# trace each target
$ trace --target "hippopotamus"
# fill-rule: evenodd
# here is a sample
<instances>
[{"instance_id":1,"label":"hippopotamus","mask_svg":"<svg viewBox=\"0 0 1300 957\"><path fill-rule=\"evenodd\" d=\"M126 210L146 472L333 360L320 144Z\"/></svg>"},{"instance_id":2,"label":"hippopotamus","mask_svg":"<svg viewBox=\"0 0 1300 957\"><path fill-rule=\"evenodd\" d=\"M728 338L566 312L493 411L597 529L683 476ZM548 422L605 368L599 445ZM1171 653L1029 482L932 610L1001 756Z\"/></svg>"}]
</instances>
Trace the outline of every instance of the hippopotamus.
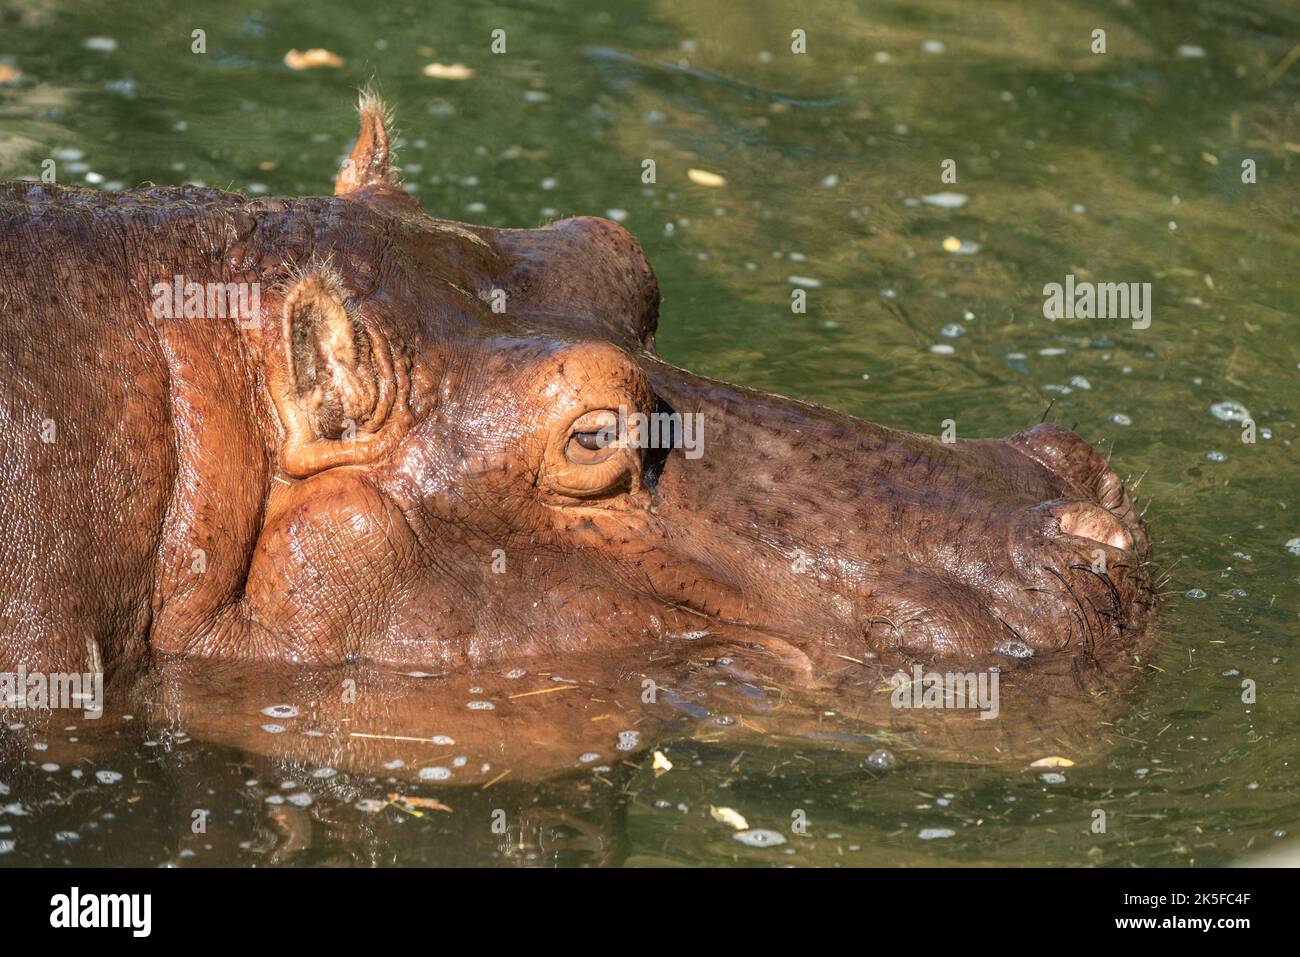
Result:
<instances>
[{"instance_id":1,"label":"hippopotamus","mask_svg":"<svg viewBox=\"0 0 1300 957\"><path fill-rule=\"evenodd\" d=\"M0 669L103 671L159 655L316 669L356 662L445 669L504 664L535 656L641 648L684 637L749 643L815 674L823 661L911 660L973 668L1077 670L1090 663L1127 665L1142 649L1156 606L1145 526L1127 489L1103 456L1072 431L1047 422L1006 438L941 440L689 373L656 355L659 285L637 240L611 220L581 215L529 229L493 229L434 217L397 181L384 105L363 95L358 139L329 196L258 199L207 187L144 187L113 193L29 181L0 183L0 378L4 391L0 485Z\"/></svg>"}]
</instances>

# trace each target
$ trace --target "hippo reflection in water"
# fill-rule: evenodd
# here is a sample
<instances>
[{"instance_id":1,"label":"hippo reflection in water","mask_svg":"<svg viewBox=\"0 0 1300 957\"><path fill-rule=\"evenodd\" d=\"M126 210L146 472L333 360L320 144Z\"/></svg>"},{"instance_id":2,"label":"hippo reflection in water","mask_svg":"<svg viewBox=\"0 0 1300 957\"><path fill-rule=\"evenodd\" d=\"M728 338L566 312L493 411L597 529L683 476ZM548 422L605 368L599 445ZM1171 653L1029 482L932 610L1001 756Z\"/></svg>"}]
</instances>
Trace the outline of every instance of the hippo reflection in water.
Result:
<instances>
[{"instance_id":1,"label":"hippo reflection in water","mask_svg":"<svg viewBox=\"0 0 1300 957\"><path fill-rule=\"evenodd\" d=\"M357 662L414 668L507 667L532 657L645 649L686 635L763 650L816 681L825 669L875 661L960 669L1047 670L1078 680L1095 666L1133 664L1155 606L1143 523L1120 480L1096 451L1067 429L1047 424L1007 438L949 442L878 426L824 408L699 377L660 360L653 349L660 294L650 266L630 233L608 220L579 216L536 229L500 230L434 219L393 180L383 108L363 96L360 137L330 197L252 199L208 188L149 188L110 193L25 182L0 184L3 420L0 670L81 671L160 656L323 669ZM178 284L249 284L257 307L245 314L198 318L171 294ZM645 440L648 428L616 428L638 414L652 424L698 422L696 451Z\"/></svg>"}]
</instances>

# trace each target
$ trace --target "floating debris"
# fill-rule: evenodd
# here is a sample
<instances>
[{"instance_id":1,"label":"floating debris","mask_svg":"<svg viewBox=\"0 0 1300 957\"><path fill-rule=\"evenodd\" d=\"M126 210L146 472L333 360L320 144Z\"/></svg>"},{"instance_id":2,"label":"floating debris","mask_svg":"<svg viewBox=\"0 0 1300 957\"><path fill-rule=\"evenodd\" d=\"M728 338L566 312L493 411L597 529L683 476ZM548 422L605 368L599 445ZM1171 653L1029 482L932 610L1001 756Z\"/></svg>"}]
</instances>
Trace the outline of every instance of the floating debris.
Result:
<instances>
[{"instance_id":1,"label":"floating debris","mask_svg":"<svg viewBox=\"0 0 1300 957\"><path fill-rule=\"evenodd\" d=\"M700 169L692 168L687 171L688 180L698 185L717 188L724 187L727 183L726 179L722 175Z\"/></svg>"},{"instance_id":2,"label":"floating debris","mask_svg":"<svg viewBox=\"0 0 1300 957\"><path fill-rule=\"evenodd\" d=\"M968 195L952 192L941 192L936 194L923 195L921 199L923 203L935 207L946 209L958 209L966 205L969 200Z\"/></svg>"},{"instance_id":3,"label":"floating debris","mask_svg":"<svg viewBox=\"0 0 1300 957\"><path fill-rule=\"evenodd\" d=\"M422 70L422 75L433 78L451 80L466 80L474 76L475 70L459 63L451 64L435 63L426 64Z\"/></svg>"},{"instance_id":4,"label":"floating debris","mask_svg":"<svg viewBox=\"0 0 1300 957\"><path fill-rule=\"evenodd\" d=\"M1059 756L1048 756L1037 760L1031 763L1030 767L1044 767L1053 768L1072 767L1076 764L1070 759Z\"/></svg>"},{"instance_id":5,"label":"floating debris","mask_svg":"<svg viewBox=\"0 0 1300 957\"><path fill-rule=\"evenodd\" d=\"M652 767L657 772L664 772L672 770L673 765L669 759L660 751L656 750L653 755Z\"/></svg>"},{"instance_id":6,"label":"floating debris","mask_svg":"<svg viewBox=\"0 0 1300 957\"><path fill-rule=\"evenodd\" d=\"M708 809L712 819L740 831L749 830L749 825L745 817L731 807L717 807L710 805Z\"/></svg>"},{"instance_id":7,"label":"floating debris","mask_svg":"<svg viewBox=\"0 0 1300 957\"><path fill-rule=\"evenodd\" d=\"M344 66L344 60L336 54L323 48L314 48L303 52L293 49L286 53L283 59L285 65L294 70L302 70L316 68L338 68Z\"/></svg>"}]
</instances>

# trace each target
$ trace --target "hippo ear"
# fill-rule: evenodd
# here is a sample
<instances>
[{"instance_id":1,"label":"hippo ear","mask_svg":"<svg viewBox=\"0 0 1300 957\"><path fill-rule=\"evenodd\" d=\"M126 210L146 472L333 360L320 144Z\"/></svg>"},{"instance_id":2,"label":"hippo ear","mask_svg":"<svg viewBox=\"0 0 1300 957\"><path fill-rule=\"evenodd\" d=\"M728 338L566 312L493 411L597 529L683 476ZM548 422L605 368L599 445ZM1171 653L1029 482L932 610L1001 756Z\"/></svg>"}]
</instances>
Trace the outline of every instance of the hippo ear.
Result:
<instances>
[{"instance_id":1,"label":"hippo ear","mask_svg":"<svg viewBox=\"0 0 1300 957\"><path fill-rule=\"evenodd\" d=\"M280 452L281 467L291 475L302 478L335 465L359 465L375 461L393 447L411 421L405 405L406 380L397 370L384 339L359 321L339 282L326 271L300 276L286 293L278 334L268 337L266 360L267 382L285 435Z\"/></svg>"},{"instance_id":2,"label":"hippo ear","mask_svg":"<svg viewBox=\"0 0 1300 957\"><path fill-rule=\"evenodd\" d=\"M397 188L396 176L391 164L389 142L390 117L384 104L374 92L367 88L361 92L359 101L360 131L358 139L349 157L344 162L336 178L334 193L339 196L345 196L365 187L384 186Z\"/></svg>"}]
</instances>

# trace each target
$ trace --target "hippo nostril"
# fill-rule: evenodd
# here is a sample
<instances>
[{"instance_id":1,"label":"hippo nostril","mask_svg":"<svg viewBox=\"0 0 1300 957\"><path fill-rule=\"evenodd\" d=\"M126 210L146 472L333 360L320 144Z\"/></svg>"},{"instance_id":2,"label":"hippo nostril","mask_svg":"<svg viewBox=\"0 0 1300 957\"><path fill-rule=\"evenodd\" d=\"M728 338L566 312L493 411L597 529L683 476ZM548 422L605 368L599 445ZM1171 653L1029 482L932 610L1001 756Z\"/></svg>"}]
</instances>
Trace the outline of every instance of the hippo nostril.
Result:
<instances>
[{"instance_id":1,"label":"hippo nostril","mask_svg":"<svg viewBox=\"0 0 1300 957\"><path fill-rule=\"evenodd\" d=\"M1119 549L1127 550L1133 547L1133 537L1125 530L1118 518L1105 508L1085 502L1071 502L1054 510L1062 532L1066 534L1095 541Z\"/></svg>"}]
</instances>

